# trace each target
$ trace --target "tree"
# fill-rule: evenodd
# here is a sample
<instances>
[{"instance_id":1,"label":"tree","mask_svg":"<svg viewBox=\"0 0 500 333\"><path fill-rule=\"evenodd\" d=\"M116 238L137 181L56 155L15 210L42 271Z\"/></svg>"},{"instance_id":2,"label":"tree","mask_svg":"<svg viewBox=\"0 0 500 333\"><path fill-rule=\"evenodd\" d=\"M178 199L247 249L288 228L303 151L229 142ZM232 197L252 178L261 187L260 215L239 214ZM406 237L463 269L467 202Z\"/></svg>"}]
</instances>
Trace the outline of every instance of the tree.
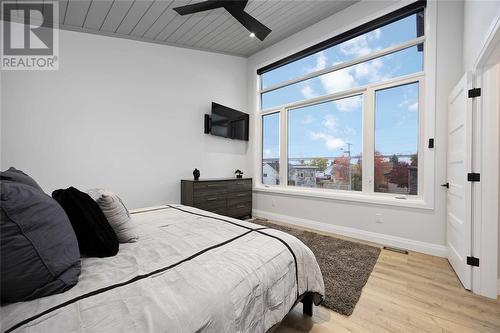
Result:
<instances>
[{"instance_id":1,"label":"tree","mask_svg":"<svg viewBox=\"0 0 500 333\"><path fill-rule=\"evenodd\" d=\"M385 159L381 153L377 151L375 151L374 160L374 173L375 189L378 189L381 185L385 185L385 175L387 168L388 164L385 160Z\"/></svg>"},{"instance_id":2,"label":"tree","mask_svg":"<svg viewBox=\"0 0 500 333\"><path fill-rule=\"evenodd\" d=\"M352 175L352 190L357 191L361 191L362 189L362 178L361 174L357 173L353 174Z\"/></svg>"},{"instance_id":3,"label":"tree","mask_svg":"<svg viewBox=\"0 0 500 333\"><path fill-rule=\"evenodd\" d=\"M328 163L328 160L325 158L320 157L316 158L313 158L310 163L310 165L318 167L319 172L320 171L324 171L327 167Z\"/></svg>"},{"instance_id":4,"label":"tree","mask_svg":"<svg viewBox=\"0 0 500 333\"><path fill-rule=\"evenodd\" d=\"M411 156L411 166L418 166L418 154L414 154L412 155Z\"/></svg>"},{"instance_id":5,"label":"tree","mask_svg":"<svg viewBox=\"0 0 500 333\"><path fill-rule=\"evenodd\" d=\"M393 154L390 159L390 161L394 167L396 165L399 163L399 159L397 155L395 154Z\"/></svg>"},{"instance_id":6,"label":"tree","mask_svg":"<svg viewBox=\"0 0 500 333\"><path fill-rule=\"evenodd\" d=\"M344 156L340 156L342 157L337 157L334 162L334 168L333 168L336 181L342 181L346 184L348 184L349 176L349 161L348 157Z\"/></svg>"},{"instance_id":7,"label":"tree","mask_svg":"<svg viewBox=\"0 0 500 333\"><path fill-rule=\"evenodd\" d=\"M397 187L402 188L407 188L408 186L408 170L409 164L406 162L399 162L397 165L393 166L393 167L388 176L389 182L397 185Z\"/></svg>"}]
</instances>

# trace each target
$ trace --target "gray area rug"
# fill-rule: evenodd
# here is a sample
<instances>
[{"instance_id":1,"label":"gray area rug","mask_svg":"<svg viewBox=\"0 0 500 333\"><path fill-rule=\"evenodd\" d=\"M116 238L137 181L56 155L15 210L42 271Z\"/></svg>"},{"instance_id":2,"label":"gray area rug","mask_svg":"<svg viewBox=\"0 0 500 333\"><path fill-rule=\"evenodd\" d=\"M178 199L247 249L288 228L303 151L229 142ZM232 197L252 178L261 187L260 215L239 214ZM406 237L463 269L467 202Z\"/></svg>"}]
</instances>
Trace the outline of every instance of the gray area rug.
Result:
<instances>
[{"instance_id":1,"label":"gray area rug","mask_svg":"<svg viewBox=\"0 0 500 333\"><path fill-rule=\"evenodd\" d=\"M256 219L251 222L261 225L286 232L298 238L312 250L320 267L324 279L326 295L322 305L334 311L344 315L351 315L360 297L362 290L370 275L381 251L379 248L359 243L323 235L317 233L284 226L276 224L260 219Z\"/></svg>"}]
</instances>

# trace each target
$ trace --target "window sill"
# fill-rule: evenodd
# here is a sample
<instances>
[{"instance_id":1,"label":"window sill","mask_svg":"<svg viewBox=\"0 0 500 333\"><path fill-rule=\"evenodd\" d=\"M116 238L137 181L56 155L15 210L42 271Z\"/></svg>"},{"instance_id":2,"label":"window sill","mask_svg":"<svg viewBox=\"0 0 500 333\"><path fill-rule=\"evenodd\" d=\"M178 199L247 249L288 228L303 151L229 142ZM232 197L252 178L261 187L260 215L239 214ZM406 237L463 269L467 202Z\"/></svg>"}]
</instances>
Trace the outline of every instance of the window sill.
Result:
<instances>
[{"instance_id":1,"label":"window sill","mask_svg":"<svg viewBox=\"0 0 500 333\"><path fill-rule=\"evenodd\" d=\"M400 195L393 195L377 194L351 193L344 191L329 191L313 189L306 189L302 188L298 189L294 188L286 187L256 185L253 190L256 192L269 193L273 193L281 195L296 197L304 197L353 202L358 202L379 205L384 205L419 209L432 210L433 206L429 203L425 202L423 198L412 198L405 196L407 199L399 199L396 197L403 197Z\"/></svg>"}]
</instances>

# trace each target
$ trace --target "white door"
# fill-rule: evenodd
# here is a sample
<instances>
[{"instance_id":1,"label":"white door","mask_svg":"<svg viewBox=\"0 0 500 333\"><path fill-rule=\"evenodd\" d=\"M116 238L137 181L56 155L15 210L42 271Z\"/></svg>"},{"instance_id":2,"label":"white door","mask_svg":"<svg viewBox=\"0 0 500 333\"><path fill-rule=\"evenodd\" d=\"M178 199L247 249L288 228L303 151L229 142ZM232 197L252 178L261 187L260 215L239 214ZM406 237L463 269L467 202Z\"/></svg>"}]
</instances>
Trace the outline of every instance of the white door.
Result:
<instances>
[{"instance_id":1,"label":"white door","mask_svg":"<svg viewBox=\"0 0 500 333\"><path fill-rule=\"evenodd\" d=\"M449 187L447 194L447 237L448 259L466 290L471 288L471 278L472 274L471 267L467 263L467 258L471 253L471 229L472 224L471 203L471 183L467 179L467 175L471 170L472 124L472 105L471 100L468 96L468 90L471 85L471 76L468 72L453 90L449 97L448 104L448 138L447 161L447 180Z\"/></svg>"}]
</instances>

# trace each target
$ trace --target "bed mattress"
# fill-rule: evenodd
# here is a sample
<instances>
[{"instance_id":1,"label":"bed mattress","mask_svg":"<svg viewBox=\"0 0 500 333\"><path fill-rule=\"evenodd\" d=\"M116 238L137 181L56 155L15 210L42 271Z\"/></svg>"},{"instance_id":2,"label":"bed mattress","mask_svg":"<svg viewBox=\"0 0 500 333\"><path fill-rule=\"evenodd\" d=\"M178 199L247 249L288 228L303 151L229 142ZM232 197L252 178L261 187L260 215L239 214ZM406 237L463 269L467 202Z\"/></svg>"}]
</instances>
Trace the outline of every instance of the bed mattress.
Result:
<instances>
[{"instance_id":1,"label":"bed mattress","mask_svg":"<svg viewBox=\"0 0 500 333\"><path fill-rule=\"evenodd\" d=\"M139 235L139 242L121 244L118 255L108 258L82 258L82 270L78 284L67 292L26 302L14 303L1 307L0 314L2 332L251 332L265 332L284 318L300 296L307 292L312 292L322 297L324 293L324 285L320 269L311 250L296 238L288 234L251 223L229 218L194 208L180 205L171 205L153 209L140 211L132 215Z\"/></svg>"}]
</instances>

